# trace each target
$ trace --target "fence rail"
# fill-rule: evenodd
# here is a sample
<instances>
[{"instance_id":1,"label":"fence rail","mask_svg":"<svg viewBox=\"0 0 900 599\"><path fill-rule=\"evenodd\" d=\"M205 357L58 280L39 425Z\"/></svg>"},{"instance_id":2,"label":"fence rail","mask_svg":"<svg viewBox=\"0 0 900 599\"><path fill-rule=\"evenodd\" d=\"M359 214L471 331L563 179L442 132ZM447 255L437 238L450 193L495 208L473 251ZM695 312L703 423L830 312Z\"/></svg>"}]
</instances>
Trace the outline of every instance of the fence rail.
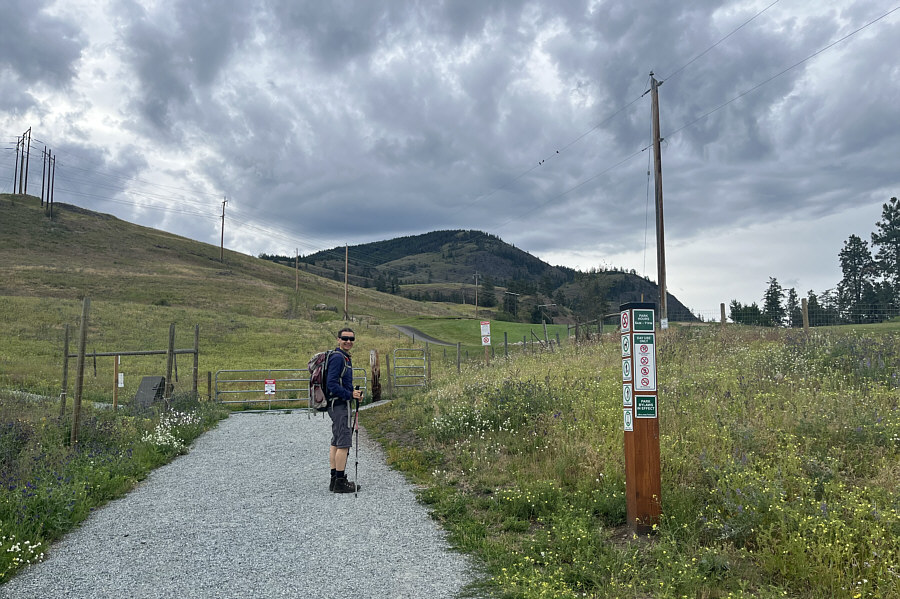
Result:
<instances>
[{"instance_id":1,"label":"fence rail","mask_svg":"<svg viewBox=\"0 0 900 599\"><path fill-rule=\"evenodd\" d=\"M305 369L256 369L220 370L215 373L214 400L222 404L255 404L266 403L270 410L272 403L280 404L294 402L300 403L304 407L309 408L309 371ZM363 368L353 368L353 384L365 391L368 385L367 371Z\"/></svg>"}]
</instances>

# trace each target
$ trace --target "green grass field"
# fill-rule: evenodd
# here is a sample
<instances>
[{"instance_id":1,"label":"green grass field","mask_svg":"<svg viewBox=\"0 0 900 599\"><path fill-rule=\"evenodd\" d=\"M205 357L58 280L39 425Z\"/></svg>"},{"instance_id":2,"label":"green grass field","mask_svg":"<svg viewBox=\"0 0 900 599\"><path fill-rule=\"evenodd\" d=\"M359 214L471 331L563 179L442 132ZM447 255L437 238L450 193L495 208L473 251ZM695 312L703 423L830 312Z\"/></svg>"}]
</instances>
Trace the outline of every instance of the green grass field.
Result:
<instances>
[{"instance_id":1,"label":"green grass field","mask_svg":"<svg viewBox=\"0 0 900 599\"><path fill-rule=\"evenodd\" d=\"M468 357L458 373L454 348L431 347L432 379L427 389L393 394L394 402L365 412L361 424L384 445L390 464L406 473L456 546L484 565L484 591L503 598L827 598L900 598L900 323L803 331L718 325L674 327L658 337L660 432L663 518L653 536L635 538L626 527L620 345L614 332L576 346L562 326L548 325L548 338L562 340L562 347L542 348L543 326L490 321L494 356L486 365L474 307L415 302L371 290L352 288L349 300L357 337L354 365L366 367L372 349L384 359L412 342L391 325L407 325L462 348ZM71 353L75 353L84 296L91 297L87 352L164 350L174 322L177 349L192 348L196 324L200 329L200 396L206 395L206 373L232 369L304 369L310 354L333 346L342 321L343 288L339 283L301 272L297 291L294 270L229 251L222 265L216 248L62 205L53 223L44 218L35 199L0 195L0 582L42 555L48 545L78 524L93 508L128 491L153 468L190 449L190 442L228 414L217 405L191 396L192 359L178 356L173 409L134 415L128 408L142 376L165 374L165 356L123 357L119 412L108 410L114 388L112 357L86 361L81 443L70 446L72 400L63 419L59 417L64 330L69 325ZM69 361L69 395L74 391L75 359ZM505 332L511 345L508 360L502 344Z\"/></svg>"}]
</instances>

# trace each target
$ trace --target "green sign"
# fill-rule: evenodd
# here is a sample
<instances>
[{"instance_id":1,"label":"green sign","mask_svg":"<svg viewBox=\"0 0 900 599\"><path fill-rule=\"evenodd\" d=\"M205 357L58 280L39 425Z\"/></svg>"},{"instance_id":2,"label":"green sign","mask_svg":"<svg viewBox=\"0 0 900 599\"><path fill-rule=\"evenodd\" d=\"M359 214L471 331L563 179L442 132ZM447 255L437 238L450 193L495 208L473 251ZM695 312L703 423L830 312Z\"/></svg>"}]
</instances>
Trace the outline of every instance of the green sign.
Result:
<instances>
[{"instance_id":1,"label":"green sign","mask_svg":"<svg viewBox=\"0 0 900 599\"><path fill-rule=\"evenodd\" d=\"M634 395L635 417L638 418L657 418L657 396L653 395Z\"/></svg>"},{"instance_id":2,"label":"green sign","mask_svg":"<svg viewBox=\"0 0 900 599\"><path fill-rule=\"evenodd\" d=\"M632 331L654 331L654 310L650 309L633 309L633 324Z\"/></svg>"}]
</instances>

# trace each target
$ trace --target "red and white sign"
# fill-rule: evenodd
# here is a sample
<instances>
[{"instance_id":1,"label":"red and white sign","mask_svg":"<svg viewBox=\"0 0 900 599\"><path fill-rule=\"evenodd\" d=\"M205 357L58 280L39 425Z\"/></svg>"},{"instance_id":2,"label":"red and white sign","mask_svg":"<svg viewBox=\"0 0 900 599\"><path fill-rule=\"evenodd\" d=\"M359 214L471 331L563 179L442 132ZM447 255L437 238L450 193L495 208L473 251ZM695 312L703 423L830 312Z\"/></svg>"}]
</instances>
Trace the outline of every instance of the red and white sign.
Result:
<instances>
[{"instance_id":1,"label":"red and white sign","mask_svg":"<svg viewBox=\"0 0 900 599\"><path fill-rule=\"evenodd\" d=\"M482 344L483 346L487 346L491 345L491 339L489 335L487 336L483 336L482 339Z\"/></svg>"},{"instance_id":2,"label":"red and white sign","mask_svg":"<svg viewBox=\"0 0 900 599\"><path fill-rule=\"evenodd\" d=\"M622 311L620 319L620 332L624 333L630 331L631 327L630 316L628 311Z\"/></svg>"},{"instance_id":3,"label":"red and white sign","mask_svg":"<svg viewBox=\"0 0 900 599\"><path fill-rule=\"evenodd\" d=\"M269 395L274 395L276 392L276 379L266 379L264 382L264 394Z\"/></svg>"}]
</instances>

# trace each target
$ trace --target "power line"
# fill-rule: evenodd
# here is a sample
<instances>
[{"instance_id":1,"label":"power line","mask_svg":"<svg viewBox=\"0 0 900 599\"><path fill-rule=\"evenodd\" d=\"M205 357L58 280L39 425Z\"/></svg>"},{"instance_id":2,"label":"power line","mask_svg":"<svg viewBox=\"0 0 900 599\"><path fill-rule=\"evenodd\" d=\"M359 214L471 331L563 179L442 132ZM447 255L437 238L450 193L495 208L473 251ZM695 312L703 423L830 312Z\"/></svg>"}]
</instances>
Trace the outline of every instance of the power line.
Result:
<instances>
[{"instance_id":1,"label":"power line","mask_svg":"<svg viewBox=\"0 0 900 599\"><path fill-rule=\"evenodd\" d=\"M667 135L666 137L670 137L693 125L738 100L778 78L797 67L846 40L895 12L900 10L900 5L842 37L801 60L797 62L724 103L703 114Z\"/></svg>"},{"instance_id":2,"label":"power line","mask_svg":"<svg viewBox=\"0 0 900 599\"><path fill-rule=\"evenodd\" d=\"M774 0L773 2L761 10L752 17L743 23L738 27L716 42L705 50L683 65L671 74L661 79L660 83L673 78L686 68L703 56L715 48L748 24L757 18L781 0Z\"/></svg>"}]
</instances>

